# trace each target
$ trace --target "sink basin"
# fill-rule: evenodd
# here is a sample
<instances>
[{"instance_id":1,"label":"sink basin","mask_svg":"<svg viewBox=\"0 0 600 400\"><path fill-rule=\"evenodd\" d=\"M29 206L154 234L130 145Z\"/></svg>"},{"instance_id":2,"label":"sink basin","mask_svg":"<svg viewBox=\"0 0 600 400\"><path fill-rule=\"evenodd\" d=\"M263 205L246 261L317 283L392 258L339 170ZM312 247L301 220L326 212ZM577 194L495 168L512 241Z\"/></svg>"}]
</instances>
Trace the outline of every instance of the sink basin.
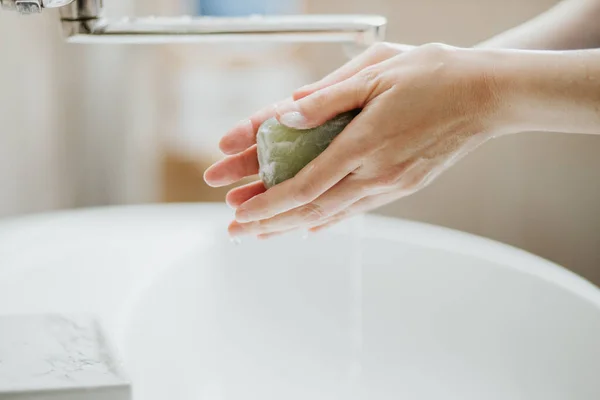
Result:
<instances>
[{"instance_id":1,"label":"sink basin","mask_svg":"<svg viewBox=\"0 0 600 400\"><path fill-rule=\"evenodd\" d=\"M120 207L48 214L8 220L0 224L0 315L51 312L96 314L114 341L133 384L134 399L263 399L559 400L600 400L600 289L556 265L532 255L489 240L438 227L374 216L360 217L318 235L291 234L266 241L246 239L240 244L231 243L225 231L233 212L224 206L204 204Z\"/></svg>"}]
</instances>

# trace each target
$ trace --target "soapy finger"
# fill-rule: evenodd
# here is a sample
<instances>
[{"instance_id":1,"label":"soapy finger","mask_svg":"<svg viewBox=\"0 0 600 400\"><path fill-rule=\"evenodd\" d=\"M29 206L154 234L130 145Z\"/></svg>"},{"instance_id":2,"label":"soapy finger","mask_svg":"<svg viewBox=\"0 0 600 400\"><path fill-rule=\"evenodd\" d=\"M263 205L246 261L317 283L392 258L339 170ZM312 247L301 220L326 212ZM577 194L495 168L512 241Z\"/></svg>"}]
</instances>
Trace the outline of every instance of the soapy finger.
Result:
<instances>
[{"instance_id":1,"label":"soapy finger","mask_svg":"<svg viewBox=\"0 0 600 400\"><path fill-rule=\"evenodd\" d=\"M227 193L226 198L226 202L231 208L237 209L240 205L244 203L250 199L266 191L266 189L262 181L257 181L233 189Z\"/></svg>"},{"instance_id":2,"label":"soapy finger","mask_svg":"<svg viewBox=\"0 0 600 400\"><path fill-rule=\"evenodd\" d=\"M368 212L395 201L413 194L428 185L432 180L440 164L440 160L430 160L429 162L414 164L419 168L413 168L409 169L406 175L401 178L397 189L389 193L379 194L364 197L343 210L335 214L326 220L323 224L309 228L309 232L319 232L354 216Z\"/></svg>"},{"instance_id":3,"label":"soapy finger","mask_svg":"<svg viewBox=\"0 0 600 400\"><path fill-rule=\"evenodd\" d=\"M290 230L286 230L265 234L261 234L257 235L257 238L261 240L266 240L275 237L280 236L297 230L295 229L288 229Z\"/></svg>"},{"instance_id":4,"label":"soapy finger","mask_svg":"<svg viewBox=\"0 0 600 400\"><path fill-rule=\"evenodd\" d=\"M266 240L275 237L298 231L300 228L292 228L290 229L284 229L277 231L266 233L256 234L256 238L260 240ZM239 224L233 220L229 227L229 234L233 237L240 237L234 232L237 232L236 228L231 229Z\"/></svg>"},{"instance_id":5,"label":"soapy finger","mask_svg":"<svg viewBox=\"0 0 600 400\"><path fill-rule=\"evenodd\" d=\"M327 220L327 222L309 229L310 234L311 233L317 233L330 228L340 223L349 217L340 216L336 216Z\"/></svg>"},{"instance_id":6,"label":"soapy finger","mask_svg":"<svg viewBox=\"0 0 600 400\"><path fill-rule=\"evenodd\" d=\"M263 234L296 228L312 226L321 222L345 209L364 196L365 183L349 176L341 181L314 201L299 207L277 215L272 218L244 223L238 223L235 227L238 234Z\"/></svg>"},{"instance_id":7,"label":"soapy finger","mask_svg":"<svg viewBox=\"0 0 600 400\"><path fill-rule=\"evenodd\" d=\"M256 143L256 135L261 124L268 119L274 116L277 105L282 105L287 102L291 102L292 98L290 97L278 103L272 104L260 110L248 118L241 121L226 133L220 140L219 147L224 154L229 155L235 154L245 150Z\"/></svg>"},{"instance_id":8,"label":"soapy finger","mask_svg":"<svg viewBox=\"0 0 600 400\"><path fill-rule=\"evenodd\" d=\"M256 175L259 169L257 153L257 146L255 145L242 152L228 157L214 164L205 171L204 176L204 180L209 186L216 187L220 187L229 185L249 176Z\"/></svg>"},{"instance_id":9,"label":"soapy finger","mask_svg":"<svg viewBox=\"0 0 600 400\"><path fill-rule=\"evenodd\" d=\"M309 231L315 233L329 228L351 217L373 210L398 199L403 196L400 194L395 193L391 194L384 194L368 196L359 200L347 208L329 218L322 224L310 228Z\"/></svg>"}]
</instances>

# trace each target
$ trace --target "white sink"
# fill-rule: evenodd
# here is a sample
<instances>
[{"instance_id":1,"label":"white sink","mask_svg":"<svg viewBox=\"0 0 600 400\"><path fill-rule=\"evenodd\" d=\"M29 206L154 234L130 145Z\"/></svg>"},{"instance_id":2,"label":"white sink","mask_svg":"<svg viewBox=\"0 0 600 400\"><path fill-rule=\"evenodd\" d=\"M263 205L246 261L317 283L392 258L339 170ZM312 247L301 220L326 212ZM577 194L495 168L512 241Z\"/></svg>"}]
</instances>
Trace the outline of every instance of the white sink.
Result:
<instances>
[{"instance_id":1,"label":"white sink","mask_svg":"<svg viewBox=\"0 0 600 400\"><path fill-rule=\"evenodd\" d=\"M0 223L0 315L49 312L98 314L120 351L132 381L135 400L273 399L548 400L600 400L600 290L582 279L547 261L498 243L438 227L368 216L303 240L300 233L265 241L247 239L236 246L226 236L226 226L233 212L221 205L175 205L99 209L36 216Z\"/></svg>"}]
</instances>

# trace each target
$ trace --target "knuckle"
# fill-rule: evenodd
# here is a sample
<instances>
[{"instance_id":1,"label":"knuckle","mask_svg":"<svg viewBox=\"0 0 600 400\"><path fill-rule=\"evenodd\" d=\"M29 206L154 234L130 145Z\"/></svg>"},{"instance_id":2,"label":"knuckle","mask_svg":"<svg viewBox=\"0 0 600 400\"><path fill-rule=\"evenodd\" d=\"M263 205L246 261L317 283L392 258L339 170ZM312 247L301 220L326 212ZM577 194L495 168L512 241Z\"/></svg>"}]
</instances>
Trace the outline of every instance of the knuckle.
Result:
<instances>
[{"instance_id":1,"label":"knuckle","mask_svg":"<svg viewBox=\"0 0 600 400\"><path fill-rule=\"evenodd\" d=\"M306 181L297 185L295 189L292 192L292 197L295 202L298 206L306 204L314 200L315 194L315 188L311 181Z\"/></svg>"},{"instance_id":2,"label":"knuckle","mask_svg":"<svg viewBox=\"0 0 600 400\"><path fill-rule=\"evenodd\" d=\"M424 173L421 178L419 188L424 188L431 184L437 177L440 174L441 170L436 168L432 168Z\"/></svg>"},{"instance_id":3,"label":"knuckle","mask_svg":"<svg viewBox=\"0 0 600 400\"><path fill-rule=\"evenodd\" d=\"M425 69L428 69L432 71L445 71L449 67L456 64L454 55L455 53L455 48L444 44L436 43L429 43L419 47L417 51L419 56L424 64Z\"/></svg>"},{"instance_id":4,"label":"knuckle","mask_svg":"<svg viewBox=\"0 0 600 400\"><path fill-rule=\"evenodd\" d=\"M388 54L395 50L394 46L391 43L387 42L379 42L370 46L369 51L373 54Z\"/></svg>"},{"instance_id":5,"label":"knuckle","mask_svg":"<svg viewBox=\"0 0 600 400\"><path fill-rule=\"evenodd\" d=\"M376 53L382 51L387 47L385 44L387 42L378 42L373 44L369 47L369 51L372 52Z\"/></svg>"},{"instance_id":6,"label":"knuckle","mask_svg":"<svg viewBox=\"0 0 600 400\"><path fill-rule=\"evenodd\" d=\"M426 186L428 178L431 174L431 169L427 168L413 174L410 174L403 179L403 183L402 185L403 189L410 193L418 191Z\"/></svg>"},{"instance_id":7,"label":"knuckle","mask_svg":"<svg viewBox=\"0 0 600 400\"><path fill-rule=\"evenodd\" d=\"M427 54L440 56L449 53L449 52L452 47L441 43L432 42L434 43L428 43L421 46L421 51L422 51Z\"/></svg>"},{"instance_id":8,"label":"knuckle","mask_svg":"<svg viewBox=\"0 0 600 400\"><path fill-rule=\"evenodd\" d=\"M397 166L379 174L373 179L371 181L369 187L378 193L383 192L387 192L396 189L400 186L406 172L408 165L403 163Z\"/></svg>"},{"instance_id":9,"label":"knuckle","mask_svg":"<svg viewBox=\"0 0 600 400\"><path fill-rule=\"evenodd\" d=\"M422 178L419 176L411 176L404 181L403 186L402 184L404 190L411 192L416 190L420 187Z\"/></svg>"},{"instance_id":10,"label":"knuckle","mask_svg":"<svg viewBox=\"0 0 600 400\"><path fill-rule=\"evenodd\" d=\"M310 108L316 110L321 110L325 107L331 103L331 96L332 98L331 88L325 88L320 90L319 90L311 95L310 97L306 98L307 102L310 101Z\"/></svg>"},{"instance_id":11,"label":"knuckle","mask_svg":"<svg viewBox=\"0 0 600 400\"><path fill-rule=\"evenodd\" d=\"M244 230L248 232L264 233L266 227L268 227L268 221L266 220L263 220L259 221L254 221L242 224Z\"/></svg>"},{"instance_id":12,"label":"knuckle","mask_svg":"<svg viewBox=\"0 0 600 400\"><path fill-rule=\"evenodd\" d=\"M301 214L303 219L310 222L319 221L324 219L328 216L326 212L322 206L316 203L309 203L302 207Z\"/></svg>"},{"instance_id":13,"label":"knuckle","mask_svg":"<svg viewBox=\"0 0 600 400\"><path fill-rule=\"evenodd\" d=\"M369 186L375 193L386 192L393 189L397 187L399 182L399 178L394 174L388 173L380 175L375 178L370 182Z\"/></svg>"},{"instance_id":14,"label":"knuckle","mask_svg":"<svg viewBox=\"0 0 600 400\"><path fill-rule=\"evenodd\" d=\"M371 85L375 83L379 80L380 76L380 72L379 69L374 66L369 66L361 71L358 76L365 83L369 85Z\"/></svg>"}]
</instances>

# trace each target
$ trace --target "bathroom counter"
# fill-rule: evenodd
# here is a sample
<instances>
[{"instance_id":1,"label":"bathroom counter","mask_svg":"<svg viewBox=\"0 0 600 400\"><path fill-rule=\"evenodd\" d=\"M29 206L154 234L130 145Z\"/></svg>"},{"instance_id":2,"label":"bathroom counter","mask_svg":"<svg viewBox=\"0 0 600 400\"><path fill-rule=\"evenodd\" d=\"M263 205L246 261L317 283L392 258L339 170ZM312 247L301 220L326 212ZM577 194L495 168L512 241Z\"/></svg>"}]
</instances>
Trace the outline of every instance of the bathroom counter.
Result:
<instances>
[{"instance_id":1,"label":"bathroom counter","mask_svg":"<svg viewBox=\"0 0 600 400\"><path fill-rule=\"evenodd\" d=\"M600 399L600 340L600 290L583 279L541 258L496 242L444 228L374 216L361 217L305 239L296 233L266 241L247 239L236 245L227 238L226 227L233 214L225 205L160 205L105 208L31 216L0 222L0 315L28 313L91 313L97 315L115 341L133 383L135 399L245 398L270 399L334 398L339 395L349 399L387 398L487 400L519 399L535 400Z\"/></svg>"}]
</instances>

